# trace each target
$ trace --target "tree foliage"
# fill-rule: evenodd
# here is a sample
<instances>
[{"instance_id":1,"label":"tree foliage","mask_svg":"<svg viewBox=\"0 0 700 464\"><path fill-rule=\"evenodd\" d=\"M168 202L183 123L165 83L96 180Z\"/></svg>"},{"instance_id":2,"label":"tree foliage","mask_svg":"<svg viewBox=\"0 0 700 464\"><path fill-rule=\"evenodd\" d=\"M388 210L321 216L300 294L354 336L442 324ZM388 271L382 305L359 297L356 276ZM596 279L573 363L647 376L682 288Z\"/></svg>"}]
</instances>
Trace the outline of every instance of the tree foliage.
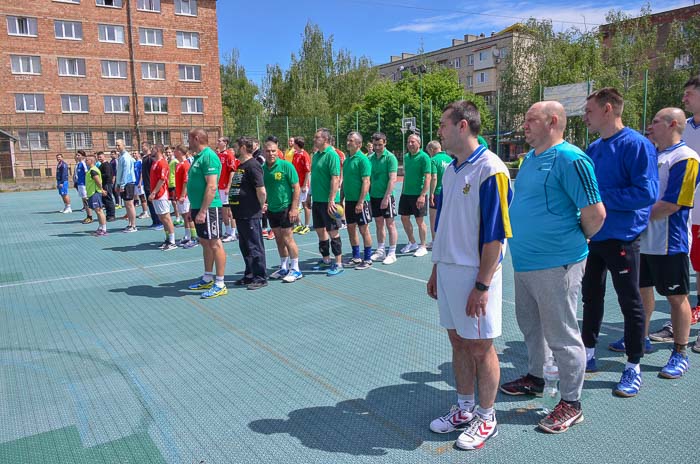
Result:
<instances>
[{"instance_id":1,"label":"tree foliage","mask_svg":"<svg viewBox=\"0 0 700 464\"><path fill-rule=\"evenodd\" d=\"M243 121L247 121L251 117L262 114L263 106L258 99L259 91L258 87L247 78L244 66L239 63L239 50L233 49L230 53L226 54L220 67L223 112L224 118L224 126L231 133L238 131Z\"/></svg>"}]
</instances>

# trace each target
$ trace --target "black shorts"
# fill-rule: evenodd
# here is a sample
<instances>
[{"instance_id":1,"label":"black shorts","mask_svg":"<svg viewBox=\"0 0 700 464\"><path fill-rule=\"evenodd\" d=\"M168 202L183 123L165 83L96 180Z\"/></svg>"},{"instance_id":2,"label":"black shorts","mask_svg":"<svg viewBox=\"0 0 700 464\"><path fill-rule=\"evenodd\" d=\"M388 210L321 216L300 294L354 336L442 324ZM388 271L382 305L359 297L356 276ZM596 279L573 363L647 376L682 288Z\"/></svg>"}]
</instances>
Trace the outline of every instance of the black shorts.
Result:
<instances>
[{"instance_id":1,"label":"black shorts","mask_svg":"<svg viewBox=\"0 0 700 464\"><path fill-rule=\"evenodd\" d=\"M267 211L267 216L270 228L282 228L284 229L293 227L291 221L290 223L289 217L290 207L278 212Z\"/></svg>"},{"instance_id":2,"label":"black shorts","mask_svg":"<svg viewBox=\"0 0 700 464\"><path fill-rule=\"evenodd\" d=\"M365 201L363 203L362 213L358 214L355 211L357 203L356 201L346 200L345 203L345 215L347 224L353 224L364 225L368 224L372 221L372 217L369 202Z\"/></svg>"},{"instance_id":3,"label":"black shorts","mask_svg":"<svg viewBox=\"0 0 700 464\"><path fill-rule=\"evenodd\" d=\"M121 195L123 200L127 201L131 201L134 200L135 184L133 183L127 183L121 191Z\"/></svg>"},{"instance_id":4,"label":"black shorts","mask_svg":"<svg viewBox=\"0 0 700 464\"><path fill-rule=\"evenodd\" d=\"M104 207L102 199L102 195L101 192L97 192L88 198L88 206L92 209L100 209Z\"/></svg>"},{"instance_id":5,"label":"black shorts","mask_svg":"<svg viewBox=\"0 0 700 464\"><path fill-rule=\"evenodd\" d=\"M426 216L427 210L427 199L422 208L417 208L416 202L420 195L410 195L402 194L400 198L399 205L399 214L402 216L410 216L421 217Z\"/></svg>"},{"instance_id":6,"label":"black shorts","mask_svg":"<svg viewBox=\"0 0 700 464\"><path fill-rule=\"evenodd\" d=\"M339 229L338 219L331 217L328 213L328 202L318 202L312 201L312 216L313 228L316 229L324 228L328 231L337 230Z\"/></svg>"},{"instance_id":7,"label":"black shorts","mask_svg":"<svg viewBox=\"0 0 700 464\"><path fill-rule=\"evenodd\" d=\"M639 284L640 288L650 287L654 286L657 292L662 296L677 295L685 295L689 294L690 283L689 256L684 253L670 255L658 255L640 254L640 273Z\"/></svg>"},{"instance_id":8,"label":"black shorts","mask_svg":"<svg viewBox=\"0 0 700 464\"><path fill-rule=\"evenodd\" d=\"M392 193L387 208L381 208L381 205L383 198L376 198L372 197L370 200L371 206L371 213L374 218L380 217L389 218L393 218L397 216L396 205L394 197Z\"/></svg>"},{"instance_id":9,"label":"black shorts","mask_svg":"<svg viewBox=\"0 0 700 464\"><path fill-rule=\"evenodd\" d=\"M195 219L200 210L198 209L191 209L191 217L195 224L196 231L199 238L212 240L221 238L222 230L222 212L220 207L212 207L208 209L205 222L201 224L196 222Z\"/></svg>"}]
</instances>

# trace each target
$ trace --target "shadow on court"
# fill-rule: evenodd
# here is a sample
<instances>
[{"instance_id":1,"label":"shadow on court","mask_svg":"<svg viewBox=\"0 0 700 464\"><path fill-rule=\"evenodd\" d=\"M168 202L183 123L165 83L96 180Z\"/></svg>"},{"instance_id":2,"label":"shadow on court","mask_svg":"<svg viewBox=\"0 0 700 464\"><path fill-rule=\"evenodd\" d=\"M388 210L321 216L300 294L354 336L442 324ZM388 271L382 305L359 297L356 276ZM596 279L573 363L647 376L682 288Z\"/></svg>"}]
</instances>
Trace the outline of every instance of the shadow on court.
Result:
<instances>
[{"instance_id":1,"label":"shadow on court","mask_svg":"<svg viewBox=\"0 0 700 464\"><path fill-rule=\"evenodd\" d=\"M93 230L90 230L86 231L76 231L78 232L59 234L54 234L50 236L54 237L68 238L83 237L93 237L95 231Z\"/></svg>"},{"instance_id":2,"label":"shadow on court","mask_svg":"<svg viewBox=\"0 0 700 464\"><path fill-rule=\"evenodd\" d=\"M103 249L106 251L124 252L139 251L149 251L156 250L160 251L157 247L163 243L162 241L156 241L150 242L140 243L136 245L130 246L120 246L110 247Z\"/></svg>"},{"instance_id":3,"label":"shadow on court","mask_svg":"<svg viewBox=\"0 0 700 464\"><path fill-rule=\"evenodd\" d=\"M177 297L181 297L189 295L197 295L202 292L188 290L187 287L194 281L192 279L175 282L170 282L152 286L150 285L135 285L130 287L109 289L109 292L114 293L124 293L130 296L134 296L152 298Z\"/></svg>"}]
</instances>

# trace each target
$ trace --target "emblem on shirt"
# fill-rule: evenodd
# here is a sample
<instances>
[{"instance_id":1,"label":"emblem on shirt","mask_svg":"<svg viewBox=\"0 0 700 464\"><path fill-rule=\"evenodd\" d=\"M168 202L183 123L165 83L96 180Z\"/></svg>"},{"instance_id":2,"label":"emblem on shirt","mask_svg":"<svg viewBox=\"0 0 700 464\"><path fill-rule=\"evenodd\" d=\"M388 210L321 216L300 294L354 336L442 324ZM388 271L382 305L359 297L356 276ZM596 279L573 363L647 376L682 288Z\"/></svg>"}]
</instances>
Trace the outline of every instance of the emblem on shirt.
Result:
<instances>
[{"instance_id":1,"label":"emblem on shirt","mask_svg":"<svg viewBox=\"0 0 700 464\"><path fill-rule=\"evenodd\" d=\"M463 194L468 194L471 188L471 185L467 183L464 187L463 190Z\"/></svg>"},{"instance_id":2,"label":"emblem on shirt","mask_svg":"<svg viewBox=\"0 0 700 464\"><path fill-rule=\"evenodd\" d=\"M275 180L279 180L278 181L282 179L282 174L281 172L277 172L273 174L275 175L274 176Z\"/></svg>"}]
</instances>

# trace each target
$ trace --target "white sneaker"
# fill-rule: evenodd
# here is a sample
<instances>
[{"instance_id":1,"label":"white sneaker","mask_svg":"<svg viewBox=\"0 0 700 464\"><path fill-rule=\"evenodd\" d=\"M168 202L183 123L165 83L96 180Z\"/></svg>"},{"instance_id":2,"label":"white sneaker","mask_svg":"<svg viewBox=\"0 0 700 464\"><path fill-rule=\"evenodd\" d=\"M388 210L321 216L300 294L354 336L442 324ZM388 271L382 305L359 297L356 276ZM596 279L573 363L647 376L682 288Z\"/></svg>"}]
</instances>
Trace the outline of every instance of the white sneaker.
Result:
<instances>
[{"instance_id":1,"label":"white sneaker","mask_svg":"<svg viewBox=\"0 0 700 464\"><path fill-rule=\"evenodd\" d=\"M498 435L497 423L494 416L491 420L485 419L476 414L470 422L467 428L458 438L455 443L458 448L469 450L478 449L482 448L487 440Z\"/></svg>"},{"instance_id":2,"label":"white sneaker","mask_svg":"<svg viewBox=\"0 0 700 464\"><path fill-rule=\"evenodd\" d=\"M387 255L385 259L381 262L383 262L383 264L388 265L394 264L397 260L396 255L394 254L389 254L391 255Z\"/></svg>"},{"instance_id":3,"label":"white sneaker","mask_svg":"<svg viewBox=\"0 0 700 464\"><path fill-rule=\"evenodd\" d=\"M400 250L400 253L404 254L409 253L416 251L419 247L420 246L416 243L410 243L406 245Z\"/></svg>"},{"instance_id":4,"label":"white sneaker","mask_svg":"<svg viewBox=\"0 0 700 464\"><path fill-rule=\"evenodd\" d=\"M421 246L415 251L414 256L417 257L422 257L427 255L428 253L427 248L423 246Z\"/></svg>"},{"instance_id":5,"label":"white sneaker","mask_svg":"<svg viewBox=\"0 0 700 464\"><path fill-rule=\"evenodd\" d=\"M289 270L285 269L279 268L268 277L271 279L281 279L287 275Z\"/></svg>"},{"instance_id":6,"label":"white sneaker","mask_svg":"<svg viewBox=\"0 0 700 464\"><path fill-rule=\"evenodd\" d=\"M286 276L283 277L282 281L286 283L292 283L299 279L303 278L303 276L301 272L293 269L288 272Z\"/></svg>"},{"instance_id":7,"label":"white sneaker","mask_svg":"<svg viewBox=\"0 0 700 464\"><path fill-rule=\"evenodd\" d=\"M233 235L226 235L220 240L225 243L226 243L234 241L235 239Z\"/></svg>"},{"instance_id":8,"label":"white sneaker","mask_svg":"<svg viewBox=\"0 0 700 464\"><path fill-rule=\"evenodd\" d=\"M72 209L71 207L67 207L65 208L60 212L64 214L72 213Z\"/></svg>"},{"instance_id":9,"label":"white sneaker","mask_svg":"<svg viewBox=\"0 0 700 464\"><path fill-rule=\"evenodd\" d=\"M381 261L385 259L386 255L386 253L384 249L377 249L371 256L371 260L374 261Z\"/></svg>"},{"instance_id":10,"label":"white sneaker","mask_svg":"<svg viewBox=\"0 0 700 464\"><path fill-rule=\"evenodd\" d=\"M449 433L455 430L465 428L474 417L475 416L474 409L470 410L466 410L460 409L457 405L453 405L448 414L433 420L430 424L430 430L436 433Z\"/></svg>"}]
</instances>

